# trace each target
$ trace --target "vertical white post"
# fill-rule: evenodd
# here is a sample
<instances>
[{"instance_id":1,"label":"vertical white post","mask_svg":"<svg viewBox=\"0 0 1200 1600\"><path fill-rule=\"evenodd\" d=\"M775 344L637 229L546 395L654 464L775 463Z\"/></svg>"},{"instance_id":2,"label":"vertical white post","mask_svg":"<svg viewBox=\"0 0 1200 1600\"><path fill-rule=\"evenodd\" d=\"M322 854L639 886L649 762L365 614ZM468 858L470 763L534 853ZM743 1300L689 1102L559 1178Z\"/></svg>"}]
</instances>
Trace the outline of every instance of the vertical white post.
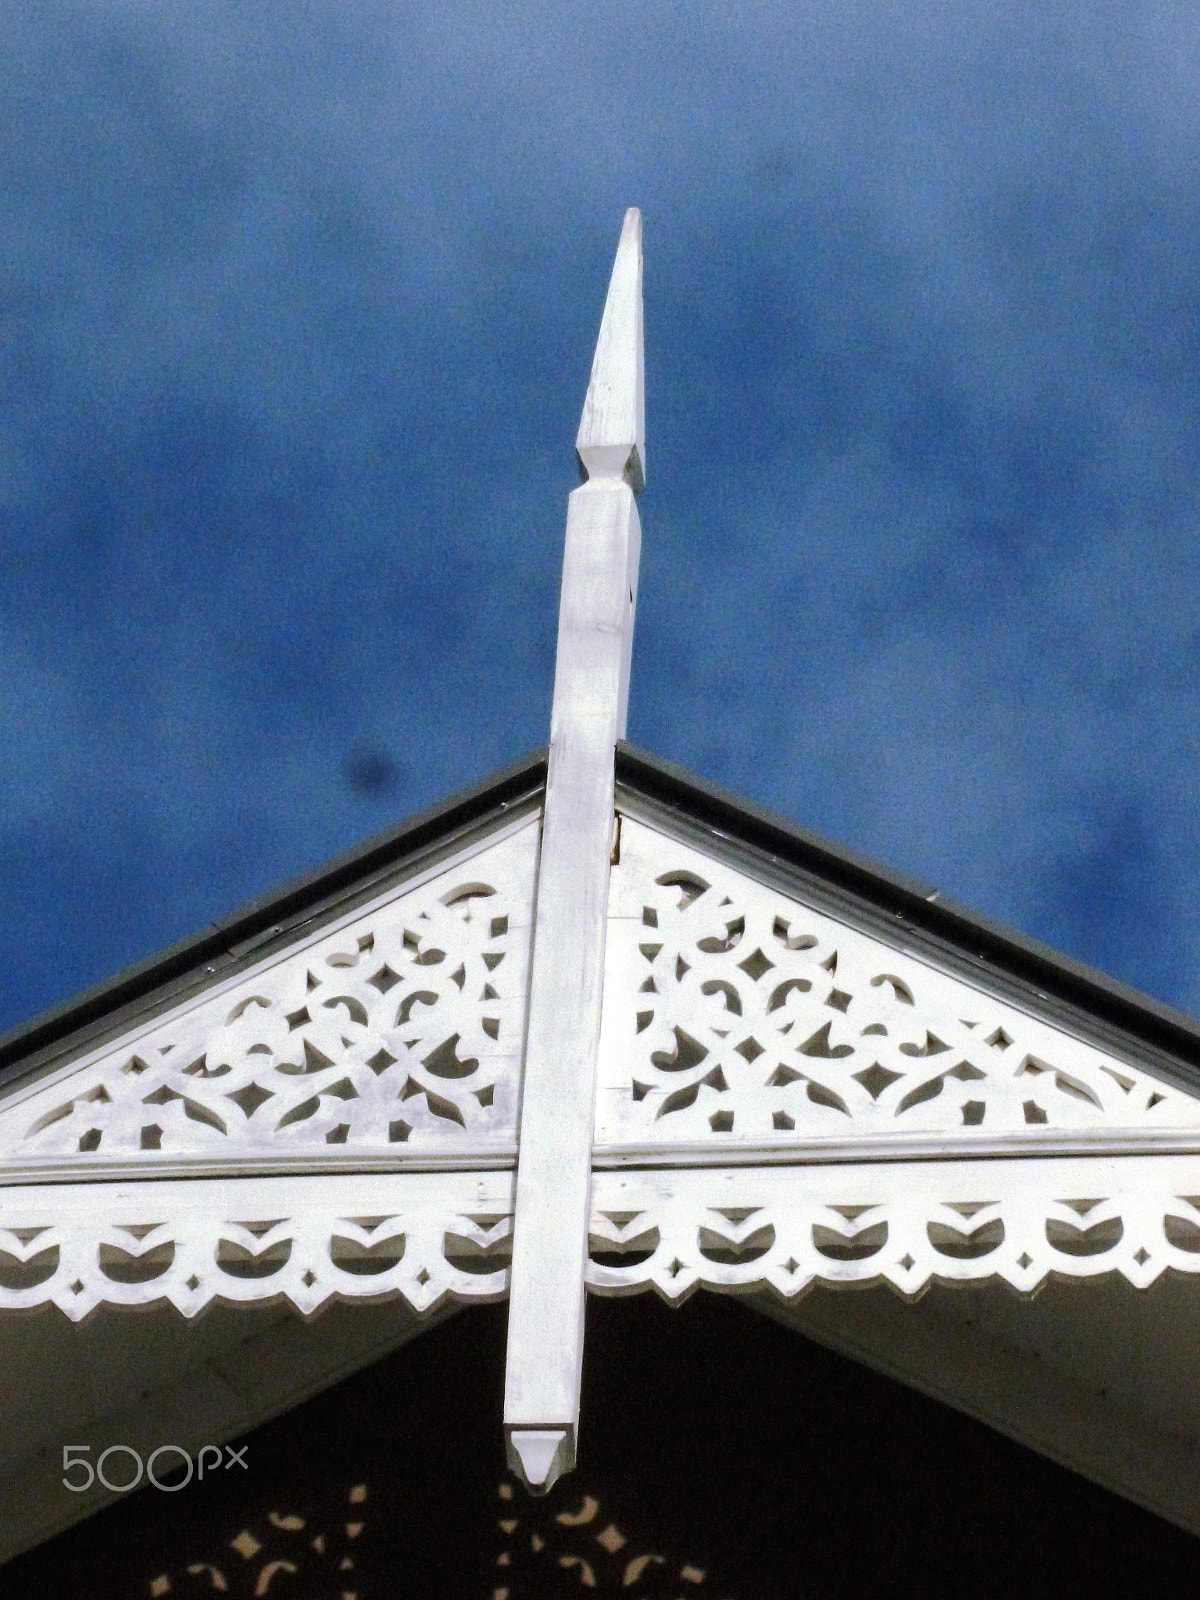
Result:
<instances>
[{"instance_id":1,"label":"vertical white post","mask_svg":"<svg viewBox=\"0 0 1200 1600\"><path fill-rule=\"evenodd\" d=\"M614 820L614 745L624 736L641 528L633 495L644 483L641 217L631 208L624 219L576 446L586 482L569 497L549 756L532 958L516 1192L504 1419L510 1466L534 1492L543 1492L575 1462L581 1364L597 1050L600 1034L604 947Z\"/></svg>"}]
</instances>

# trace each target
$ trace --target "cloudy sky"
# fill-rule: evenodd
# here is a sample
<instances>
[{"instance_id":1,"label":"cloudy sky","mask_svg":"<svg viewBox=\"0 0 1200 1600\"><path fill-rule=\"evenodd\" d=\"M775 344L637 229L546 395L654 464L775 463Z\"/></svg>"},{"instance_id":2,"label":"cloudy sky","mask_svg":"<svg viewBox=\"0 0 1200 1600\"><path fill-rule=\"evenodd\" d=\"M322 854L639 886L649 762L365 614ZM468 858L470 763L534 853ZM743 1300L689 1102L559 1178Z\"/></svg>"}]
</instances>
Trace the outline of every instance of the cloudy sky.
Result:
<instances>
[{"instance_id":1,"label":"cloudy sky","mask_svg":"<svg viewBox=\"0 0 1200 1600\"><path fill-rule=\"evenodd\" d=\"M576 478L571 448L622 210L637 203L645 214L649 488L630 733L637 742L1183 1007L1200 1011L1197 536L1200 491L1200 12L1170 0L815 0L404 5L397 0L0 0L0 513L4 553L0 584L0 1027L18 1022L546 740L564 501Z\"/></svg>"}]
</instances>

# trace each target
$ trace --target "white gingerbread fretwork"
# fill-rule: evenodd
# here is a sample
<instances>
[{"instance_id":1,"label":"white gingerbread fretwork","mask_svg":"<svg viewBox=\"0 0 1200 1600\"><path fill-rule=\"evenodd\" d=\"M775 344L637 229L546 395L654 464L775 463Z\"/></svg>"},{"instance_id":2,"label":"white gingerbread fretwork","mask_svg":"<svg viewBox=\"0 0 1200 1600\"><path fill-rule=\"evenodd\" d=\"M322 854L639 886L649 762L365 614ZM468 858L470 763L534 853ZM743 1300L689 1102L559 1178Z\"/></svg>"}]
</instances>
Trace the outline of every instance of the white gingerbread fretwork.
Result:
<instances>
[{"instance_id":1,"label":"white gingerbread fretwork","mask_svg":"<svg viewBox=\"0 0 1200 1600\"><path fill-rule=\"evenodd\" d=\"M813 1288L884 1284L909 1297L936 1281L964 1283L1000 1276L1020 1293L1032 1293L1049 1277L1094 1278L1115 1272L1142 1289L1166 1272L1200 1273L1200 1157L1155 1156L1096 1161L1060 1158L759 1168L601 1171L593 1179L587 1281L594 1293L625 1294L651 1289L675 1303L702 1287L722 1292L770 1291L788 1300ZM307 1315L332 1300L402 1299L422 1313L447 1300L497 1300L508 1292L513 1206L511 1171L287 1177L11 1187L4 1191L0 1217L0 1309L54 1303L76 1321L102 1303L135 1306L167 1299L188 1317L214 1301L250 1303L285 1299Z\"/></svg>"},{"instance_id":2,"label":"white gingerbread fretwork","mask_svg":"<svg viewBox=\"0 0 1200 1600\"><path fill-rule=\"evenodd\" d=\"M203 1170L206 1163L249 1170L312 1167L324 1154L397 1165L410 1158L513 1158L537 831L532 819L453 866L392 895L302 946L262 966L33 1089L10 1097L0 1114L0 1154L8 1175L89 1169Z\"/></svg>"},{"instance_id":3,"label":"white gingerbread fretwork","mask_svg":"<svg viewBox=\"0 0 1200 1600\"><path fill-rule=\"evenodd\" d=\"M115 1035L10 1084L0 1099L0 1309L53 1303L77 1320L102 1303L140 1306L167 1299L189 1318L211 1303L286 1301L306 1315L334 1300L403 1300L418 1311L511 1294L504 1416L510 1465L530 1489L545 1489L575 1461L586 1288L611 1295L653 1289L675 1303L697 1288L794 1297L813 1287L884 1283L908 1297L935 1283L1001 1278L1025 1295L1049 1278L1118 1275L1143 1288L1166 1272L1200 1273L1200 1092L1157 1054L816 883L702 828L632 785L617 798L613 748L624 735L640 544L635 496L645 481L640 214L626 215L576 444L586 481L569 498L546 793L429 847L433 853L378 881L223 971L197 970Z\"/></svg>"},{"instance_id":4,"label":"white gingerbread fretwork","mask_svg":"<svg viewBox=\"0 0 1200 1600\"><path fill-rule=\"evenodd\" d=\"M605 1151L696 1146L728 1150L745 1144L778 1149L839 1141L898 1141L915 1134L953 1140L963 1149L1019 1136L1033 1139L1121 1130L1145 1136L1200 1129L1198 1101L1125 1061L914 955L771 889L632 818L623 818L620 864L613 868L596 1138Z\"/></svg>"},{"instance_id":5,"label":"white gingerbread fretwork","mask_svg":"<svg viewBox=\"0 0 1200 1600\"><path fill-rule=\"evenodd\" d=\"M23 1308L51 1302L76 1321L102 1303L135 1306L166 1299L189 1318L214 1301L249 1303L285 1299L306 1315L332 1300L406 1300L417 1312L430 1313L446 1300L497 1300L507 1293L512 1204L512 1172L409 1174L213 1180L197 1179L98 1185L35 1186L5 1189L0 1197L0 1307Z\"/></svg>"},{"instance_id":6,"label":"white gingerbread fretwork","mask_svg":"<svg viewBox=\"0 0 1200 1600\"><path fill-rule=\"evenodd\" d=\"M1092 1278L1115 1272L1142 1289L1167 1271L1200 1273L1200 1158L1156 1155L1095 1162L1069 1158L764 1169L702 1169L596 1173L588 1283L596 1293L623 1294L650 1287L674 1303L701 1286L729 1293L766 1289L789 1299L815 1285L850 1286L883 1283L910 1297L935 1281L965 1283L999 1276L1021 1293L1032 1293L1049 1277Z\"/></svg>"}]
</instances>

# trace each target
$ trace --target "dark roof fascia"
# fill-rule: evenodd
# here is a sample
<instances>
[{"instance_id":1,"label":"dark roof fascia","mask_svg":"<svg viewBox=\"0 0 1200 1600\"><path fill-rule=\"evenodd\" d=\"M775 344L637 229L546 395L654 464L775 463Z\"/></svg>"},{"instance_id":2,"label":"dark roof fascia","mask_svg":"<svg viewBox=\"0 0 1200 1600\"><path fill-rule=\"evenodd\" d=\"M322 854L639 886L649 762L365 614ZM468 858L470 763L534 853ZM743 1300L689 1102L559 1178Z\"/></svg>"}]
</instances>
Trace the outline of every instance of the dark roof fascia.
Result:
<instances>
[{"instance_id":1,"label":"dark roof fascia","mask_svg":"<svg viewBox=\"0 0 1200 1600\"><path fill-rule=\"evenodd\" d=\"M623 741L616 750L616 781L706 830L715 841L728 840L832 887L895 925L899 924L960 955L974 968L983 969L1115 1031L1182 1065L1193 1088L1200 1070L1200 1023L1187 1015L998 922L942 897L934 888L894 872L857 853L795 826L786 818L703 781L675 765Z\"/></svg>"},{"instance_id":2,"label":"dark roof fascia","mask_svg":"<svg viewBox=\"0 0 1200 1600\"><path fill-rule=\"evenodd\" d=\"M622 741L616 752L616 780L720 844L722 840L830 888L878 919L921 935L969 964L1129 1038L1183 1066L1193 1085L1200 1070L1200 1023L1138 991L997 922L941 897L937 891L808 831L635 746ZM533 797L545 786L548 753L541 749L209 925L205 929L0 1036L0 1078L11 1078L13 1066L30 1071L68 1047L114 1030L161 999L206 981L218 969L231 969L331 907L348 900L427 851Z\"/></svg>"},{"instance_id":3,"label":"dark roof fascia","mask_svg":"<svg viewBox=\"0 0 1200 1600\"><path fill-rule=\"evenodd\" d=\"M546 785L547 751L533 753L329 861L315 871L293 879L180 942L52 1008L0 1036L0 1077L18 1063L26 1070L92 1032L105 1032L166 994L183 989L199 977L244 960L247 952L267 944L450 838L535 797Z\"/></svg>"}]
</instances>

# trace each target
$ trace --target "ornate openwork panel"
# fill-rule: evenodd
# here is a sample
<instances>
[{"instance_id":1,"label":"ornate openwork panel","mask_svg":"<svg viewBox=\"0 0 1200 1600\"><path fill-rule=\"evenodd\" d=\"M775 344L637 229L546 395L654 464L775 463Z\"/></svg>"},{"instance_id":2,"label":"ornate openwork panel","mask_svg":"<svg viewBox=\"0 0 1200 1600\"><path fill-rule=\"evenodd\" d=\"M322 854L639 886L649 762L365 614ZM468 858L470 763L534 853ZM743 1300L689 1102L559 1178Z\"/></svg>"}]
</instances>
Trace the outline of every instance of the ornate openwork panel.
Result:
<instances>
[{"instance_id":1,"label":"ornate openwork panel","mask_svg":"<svg viewBox=\"0 0 1200 1600\"><path fill-rule=\"evenodd\" d=\"M537 834L534 819L470 856L405 889L105 1049L101 1054L9 1099L0 1118L0 1160L10 1173L130 1163L187 1170L226 1162L325 1166L335 1156L389 1162L430 1155L511 1155L515 1137Z\"/></svg>"},{"instance_id":2,"label":"ornate openwork panel","mask_svg":"<svg viewBox=\"0 0 1200 1600\"><path fill-rule=\"evenodd\" d=\"M742 1293L769 1287L789 1298L818 1282L831 1286L884 1282L910 1296L935 1280L969 1282L999 1275L1023 1293L1035 1290L1048 1276L1089 1277L1116 1272L1143 1288L1166 1271L1200 1273L1200 1157L1155 1156L1082 1161L1070 1158L596 1172L594 1176L587 1281L593 1292L623 1294L653 1288L673 1302L701 1287ZM430 1311L446 1299L497 1300L507 1294L512 1224L512 1173L331 1174L327 1176L21 1187L0 1191L0 1310L52 1303L76 1320L101 1303L135 1306L166 1299L189 1317L214 1300L248 1303L285 1299L307 1314L333 1299L404 1299L418 1311Z\"/></svg>"},{"instance_id":3,"label":"ornate openwork panel","mask_svg":"<svg viewBox=\"0 0 1200 1600\"><path fill-rule=\"evenodd\" d=\"M1167 1271L1200 1273L1200 1162L1191 1157L1134 1157L1111 1162L1044 1160L865 1165L859 1168L793 1168L597 1173L594 1182L588 1281L594 1292L620 1294L651 1287L674 1302L701 1286L730 1292L769 1288L789 1298L819 1282L833 1286L885 1282L906 1296L920 1292L933 1281L967 1282L1000 1276L1021 1292L1032 1292L1050 1276L1080 1278L1116 1272L1143 1288Z\"/></svg>"},{"instance_id":4,"label":"ornate openwork panel","mask_svg":"<svg viewBox=\"0 0 1200 1600\"><path fill-rule=\"evenodd\" d=\"M983 1143L1005 1138L1121 1129L1144 1133L1200 1128L1200 1105L1188 1095L925 960L786 896L632 819L624 818L619 863L613 867L596 1139L599 1147L783 1146L861 1138L943 1135Z\"/></svg>"},{"instance_id":5,"label":"ornate openwork panel","mask_svg":"<svg viewBox=\"0 0 1200 1600\"><path fill-rule=\"evenodd\" d=\"M507 1293L511 1227L511 1172L490 1174L416 1173L372 1178L346 1174L321 1179L191 1180L147 1184L25 1188L0 1191L0 1308L23 1308L52 1301L75 1321L101 1303L136 1306L167 1299L189 1317L214 1300L242 1303L285 1300L307 1314L333 1299L405 1299L417 1312L429 1312L447 1298L495 1300Z\"/></svg>"}]
</instances>

